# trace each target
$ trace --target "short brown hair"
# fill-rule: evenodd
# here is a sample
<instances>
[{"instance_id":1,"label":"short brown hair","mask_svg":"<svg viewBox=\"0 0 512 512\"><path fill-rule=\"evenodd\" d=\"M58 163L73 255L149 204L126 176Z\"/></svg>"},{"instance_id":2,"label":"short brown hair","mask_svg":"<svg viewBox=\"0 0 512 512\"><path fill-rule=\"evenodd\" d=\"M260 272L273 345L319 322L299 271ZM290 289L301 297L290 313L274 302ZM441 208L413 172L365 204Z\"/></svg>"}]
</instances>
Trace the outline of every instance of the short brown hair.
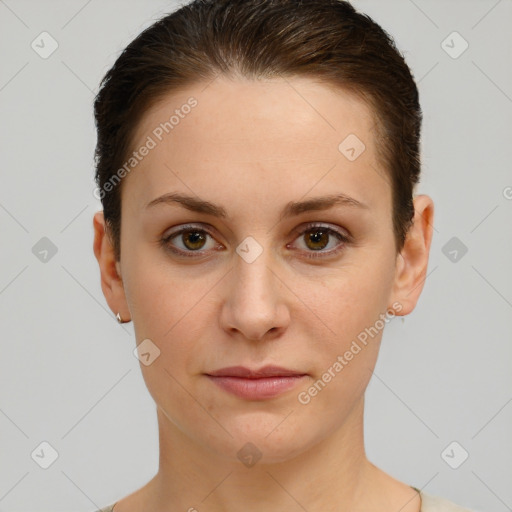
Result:
<instances>
[{"instance_id":1,"label":"short brown hair","mask_svg":"<svg viewBox=\"0 0 512 512\"><path fill-rule=\"evenodd\" d=\"M251 79L301 76L319 79L328 84L359 95L371 109L375 119L377 153L391 182L395 248L400 252L414 217L413 191L420 175L419 143L422 118L418 91L410 70L390 35L367 15L357 12L347 0L194 0L156 22L139 34L124 50L104 77L95 100L94 109L97 132L97 144L95 153L97 185L101 191L130 154L133 135L144 113L167 94L197 82L211 80L219 75L247 77ZM121 206L121 183L101 196L105 218L117 259L120 260Z\"/></svg>"}]
</instances>

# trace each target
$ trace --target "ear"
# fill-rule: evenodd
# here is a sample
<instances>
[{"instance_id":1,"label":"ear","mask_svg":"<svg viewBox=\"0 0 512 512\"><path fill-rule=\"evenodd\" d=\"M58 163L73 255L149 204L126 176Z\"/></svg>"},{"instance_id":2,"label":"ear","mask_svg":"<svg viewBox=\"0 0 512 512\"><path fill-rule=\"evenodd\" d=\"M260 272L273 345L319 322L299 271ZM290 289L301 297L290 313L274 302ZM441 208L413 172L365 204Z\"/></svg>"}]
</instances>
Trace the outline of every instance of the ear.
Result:
<instances>
[{"instance_id":1,"label":"ear","mask_svg":"<svg viewBox=\"0 0 512 512\"><path fill-rule=\"evenodd\" d=\"M104 218L103 211L95 212L93 220L94 234L94 253L99 264L101 276L101 285L103 293L109 306L115 315L119 313L123 321L129 321L131 317L127 303L121 275L120 262L115 260L114 250Z\"/></svg>"},{"instance_id":2,"label":"ear","mask_svg":"<svg viewBox=\"0 0 512 512\"><path fill-rule=\"evenodd\" d=\"M426 277L432 236L433 232L434 204L431 198L426 195L418 195L413 199L415 211L414 222L408 233L402 250L397 256L394 285L392 296L393 300L401 304L402 309L396 309L397 316L404 316L413 311L423 288Z\"/></svg>"}]
</instances>

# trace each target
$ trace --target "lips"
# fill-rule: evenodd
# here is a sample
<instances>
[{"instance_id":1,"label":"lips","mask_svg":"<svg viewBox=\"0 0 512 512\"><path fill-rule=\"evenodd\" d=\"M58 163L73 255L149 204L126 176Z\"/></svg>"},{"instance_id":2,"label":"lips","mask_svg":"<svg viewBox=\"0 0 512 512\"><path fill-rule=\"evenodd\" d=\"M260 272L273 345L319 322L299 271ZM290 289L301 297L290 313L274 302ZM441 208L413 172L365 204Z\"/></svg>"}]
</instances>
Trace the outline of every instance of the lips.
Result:
<instances>
[{"instance_id":1,"label":"lips","mask_svg":"<svg viewBox=\"0 0 512 512\"><path fill-rule=\"evenodd\" d=\"M209 379L223 390L245 400L263 400L272 398L290 390L307 377L307 374L300 372L276 366L268 366L258 369L251 369L240 366L234 366L217 370L206 374Z\"/></svg>"},{"instance_id":2,"label":"lips","mask_svg":"<svg viewBox=\"0 0 512 512\"><path fill-rule=\"evenodd\" d=\"M237 377L241 378L254 379L266 377L290 377L302 375L306 375L305 373L299 372L276 366L266 366L257 370L252 370L242 366L233 366L210 372L206 375L217 377Z\"/></svg>"}]
</instances>

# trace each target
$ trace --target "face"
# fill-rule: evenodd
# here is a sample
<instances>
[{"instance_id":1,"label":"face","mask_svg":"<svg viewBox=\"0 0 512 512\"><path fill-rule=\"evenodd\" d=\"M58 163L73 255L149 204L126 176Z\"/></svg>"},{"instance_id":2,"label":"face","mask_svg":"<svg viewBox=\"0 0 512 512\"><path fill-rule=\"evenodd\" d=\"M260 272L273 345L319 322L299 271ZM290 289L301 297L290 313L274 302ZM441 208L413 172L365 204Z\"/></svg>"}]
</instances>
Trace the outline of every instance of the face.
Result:
<instances>
[{"instance_id":1,"label":"face","mask_svg":"<svg viewBox=\"0 0 512 512\"><path fill-rule=\"evenodd\" d=\"M410 295L406 304L400 283L418 284L404 278L404 258L396 255L392 223L391 187L375 151L374 120L368 107L354 96L305 79L258 81L217 79L209 85L199 84L171 94L146 113L135 134L134 149L149 148L127 175L122 188L121 261L116 265L122 280L105 291L112 309L133 320L138 345L146 339L141 369L149 391L158 406L160 427L220 456L236 460L238 451L250 441L267 462L283 461L335 436L352 423L375 364L383 328L396 314L404 314L414 307L417 294ZM269 366L281 368L249 375L234 366L256 371ZM419 274L424 261L414 260ZM177 111L171 125L162 125Z\"/></svg>"}]
</instances>

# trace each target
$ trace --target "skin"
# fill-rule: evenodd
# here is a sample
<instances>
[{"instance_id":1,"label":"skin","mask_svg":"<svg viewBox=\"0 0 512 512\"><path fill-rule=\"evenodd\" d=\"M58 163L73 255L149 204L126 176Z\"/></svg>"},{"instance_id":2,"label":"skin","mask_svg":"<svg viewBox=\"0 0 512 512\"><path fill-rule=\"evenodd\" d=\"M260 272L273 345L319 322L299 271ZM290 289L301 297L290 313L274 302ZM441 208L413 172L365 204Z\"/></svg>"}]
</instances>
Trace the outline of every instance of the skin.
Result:
<instances>
[{"instance_id":1,"label":"skin","mask_svg":"<svg viewBox=\"0 0 512 512\"><path fill-rule=\"evenodd\" d=\"M434 209L430 196L415 196L415 220L401 253L396 253L393 234L390 184L375 152L374 119L366 104L350 94L304 78L257 81L219 77L210 84L196 84L180 92L173 92L147 112L137 129L133 149L140 147L154 129L193 95L199 103L124 179L122 187L121 261L117 263L101 211L94 214L94 251L100 267L102 289L111 310L134 323L137 344L148 337L161 351L149 367L141 363L142 376L157 407L160 447L160 470L148 484L116 503L114 512L199 510L204 511L316 511L419 512L421 499L415 490L374 466L366 457L363 436L364 394L377 359L383 329L306 405L298 402L298 394L309 389L350 347L353 340L395 304L400 304L396 316L406 315L414 309L426 278ZM296 387L276 397L258 401L241 399L215 386L203 373L236 364L258 369L269 363L308 373ZM324 211L309 211L280 221L280 212L289 202L327 195L340 191L368 205L366 209L338 205ZM183 192L225 207L227 219L190 211L175 203L146 207L151 200L167 192ZM163 236L184 223L213 229L202 247L178 236L167 244L192 253L195 246L204 252L197 258L178 257L159 243ZM353 236L336 255L327 254L342 243L332 234L326 247L307 243L306 228L313 221ZM337 148L351 132L367 146L358 158L351 162ZM249 235L263 248L259 257L250 264L237 254L236 247ZM239 450L249 441L263 454L255 466L247 467L236 457ZM324 256L310 260L305 255L324 251Z\"/></svg>"}]
</instances>

